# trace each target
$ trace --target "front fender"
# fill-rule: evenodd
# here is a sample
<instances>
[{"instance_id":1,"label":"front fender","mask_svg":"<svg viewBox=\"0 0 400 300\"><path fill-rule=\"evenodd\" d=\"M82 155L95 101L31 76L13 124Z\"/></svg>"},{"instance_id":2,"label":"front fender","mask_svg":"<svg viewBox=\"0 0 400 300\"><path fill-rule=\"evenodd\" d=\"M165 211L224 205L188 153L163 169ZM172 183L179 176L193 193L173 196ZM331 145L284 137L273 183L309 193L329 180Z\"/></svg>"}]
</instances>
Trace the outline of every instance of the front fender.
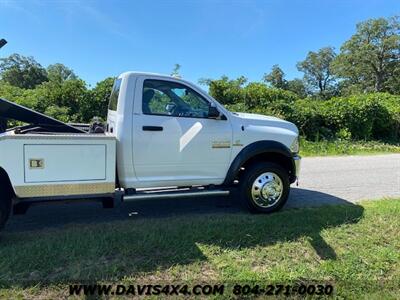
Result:
<instances>
[{"instance_id":1,"label":"front fender","mask_svg":"<svg viewBox=\"0 0 400 300\"><path fill-rule=\"evenodd\" d=\"M263 154L273 153L282 155L291 161L291 171L295 171L295 163L293 159L293 155L289 149L283 144L279 142L270 140L266 140L264 141L258 141L248 145L240 151L231 164L223 184L228 185L234 181L239 172L241 167L250 159L258 155Z\"/></svg>"}]
</instances>

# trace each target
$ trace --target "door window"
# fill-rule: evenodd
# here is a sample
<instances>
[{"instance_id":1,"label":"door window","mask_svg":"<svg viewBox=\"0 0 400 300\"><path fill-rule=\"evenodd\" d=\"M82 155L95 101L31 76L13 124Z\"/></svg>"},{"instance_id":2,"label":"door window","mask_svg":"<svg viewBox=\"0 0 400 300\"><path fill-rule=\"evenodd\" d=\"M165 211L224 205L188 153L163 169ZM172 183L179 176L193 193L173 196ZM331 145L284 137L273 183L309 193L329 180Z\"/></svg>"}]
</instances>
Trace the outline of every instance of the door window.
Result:
<instances>
[{"instance_id":1,"label":"door window","mask_svg":"<svg viewBox=\"0 0 400 300\"><path fill-rule=\"evenodd\" d=\"M122 79L116 79L114 82L114 83L110 97L109 105L108 109L111 110L116 111L117 109L118 100L120 89Z\"/></svg>"},{"instance_id":2,"label":"door window","mask_svg":"<svg viewBox=\"0 0 400 300\"><path fill-rule=\"evenodd\" d=\"M145 80L144 82L142 100L142 110L144 114L157 115L162 115L180 117L208 118L208 115L210 103L204 98L196 92L185 85L173 82L161 80Z\"/></svg>"}]
</instances>

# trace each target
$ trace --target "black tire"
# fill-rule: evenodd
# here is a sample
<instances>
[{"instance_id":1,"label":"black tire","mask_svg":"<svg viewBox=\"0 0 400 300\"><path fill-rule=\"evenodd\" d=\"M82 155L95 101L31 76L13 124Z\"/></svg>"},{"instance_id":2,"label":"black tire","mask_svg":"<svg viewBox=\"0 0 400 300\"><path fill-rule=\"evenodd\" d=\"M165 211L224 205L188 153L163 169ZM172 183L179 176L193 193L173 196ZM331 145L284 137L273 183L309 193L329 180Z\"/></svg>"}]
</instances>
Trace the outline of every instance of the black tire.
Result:
<instances>
[{"instance_id":1,"label":"black tire","mask_svg":"<svg viewBox=\"0 0 400 300\"><path fill-rule=\"evenodd\" d=\"M1 194L0 192L0 230L2 230L10 216L11 210L11 196L7 193Z\"/></svg>"},{"instance_id":2,"label":"black tire","mask_svg":"<svg viewBox=\"0 0 400 300\"><path fill-rule=\"evenodd\" d=\"M247 209L252 213L270 213L278 210L282 208L287 201L289 195L290 189L289 173L284 168L277 164L268 162L261 162L252 165L246 169L240 181L240 189L239 193L241 205ZM264 173L273 173L279 177L281 181L281 189L282 191L277 201L269 206L264 207L257 204L252 195L253 183L255 183L256 179Z\"/></svg>"}]
</instances>

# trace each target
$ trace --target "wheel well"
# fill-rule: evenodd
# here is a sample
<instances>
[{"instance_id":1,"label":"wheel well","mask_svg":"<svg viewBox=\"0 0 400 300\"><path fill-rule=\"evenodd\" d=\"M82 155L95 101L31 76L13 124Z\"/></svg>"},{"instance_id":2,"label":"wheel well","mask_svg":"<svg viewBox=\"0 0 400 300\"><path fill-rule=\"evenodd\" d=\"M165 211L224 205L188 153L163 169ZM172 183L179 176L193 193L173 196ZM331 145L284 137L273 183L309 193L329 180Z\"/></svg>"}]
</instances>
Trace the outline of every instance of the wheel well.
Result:
<instances>
[{"instance_id":1,"label":"wheel well","mask_svg":"<svg viewBox=\"0 0 400 300\"><path fill-rule=\"evenodd\" d=\"M12 186L11 182L7 173L4 169L0 167L0 184L1 190L5 189L4 190L6 194L5 196L7 197L11 200L12 198L16 196Z\"/></svg>"},{"instance_id":2,"label":"wheel well","mask_svg":"<svg viewBox=\"0 0 400 300\"><path fill-rule=\"evenodd\" d=\"M280 153L274 152L264 152L266 153L261 153L254 156L250 158L242 164L239 173L239 179L242 173L243 173L242 170L248 168L249 166L254 164L258 162L269 162L277 164L281 166L286 170L288 171L290 179L291 178L292 178L294 174L294 166L291 158L288 157Z\"/></svg>"}]
</instances>

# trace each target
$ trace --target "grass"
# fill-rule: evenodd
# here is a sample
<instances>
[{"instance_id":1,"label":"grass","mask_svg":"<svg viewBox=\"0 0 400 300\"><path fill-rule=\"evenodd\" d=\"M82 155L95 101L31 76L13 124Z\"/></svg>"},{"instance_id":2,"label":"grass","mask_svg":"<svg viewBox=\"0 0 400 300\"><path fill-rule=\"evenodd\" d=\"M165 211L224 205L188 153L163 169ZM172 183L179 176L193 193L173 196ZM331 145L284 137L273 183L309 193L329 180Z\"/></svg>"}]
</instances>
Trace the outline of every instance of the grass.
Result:
<instances>
[{"instance_id":1,"label":"grass","mask_svg":"<svg viewBox=\"0 0 400 300\"><path fill-rule=\"evenodd\" d=\"M400 298L400 199L387 199L378 201L363 202L359 205L342 205L288 210L269 215L252 215L245 213L218 213L203 215L188 215L164 218L135 219L105 223L66 225L62 228L43 229L30 232L2 232L0 244L0 298L60 298L68 295L67 283L76 282L127 284L141 283L152 284L183 282L188 284L207 283L252 283L256 284L309 282L330 283L334 286L336 296L340 298Z\"/></svg>"},{"instance_id":2,"label":"grass","mask_svg":"<svg viewBox=\"0 0 400 300\"><path fill-rule=\"evenodd\" d=\"M301 141L300 154L303 156L320 156L343 155L365 155L372 154L395 153L400 153L400 144L394 144L386 143L378 141L359 141L337 140L332 141L322 140L317 142L309 141L302 139Z\"/></svg>"}]
</instances>

